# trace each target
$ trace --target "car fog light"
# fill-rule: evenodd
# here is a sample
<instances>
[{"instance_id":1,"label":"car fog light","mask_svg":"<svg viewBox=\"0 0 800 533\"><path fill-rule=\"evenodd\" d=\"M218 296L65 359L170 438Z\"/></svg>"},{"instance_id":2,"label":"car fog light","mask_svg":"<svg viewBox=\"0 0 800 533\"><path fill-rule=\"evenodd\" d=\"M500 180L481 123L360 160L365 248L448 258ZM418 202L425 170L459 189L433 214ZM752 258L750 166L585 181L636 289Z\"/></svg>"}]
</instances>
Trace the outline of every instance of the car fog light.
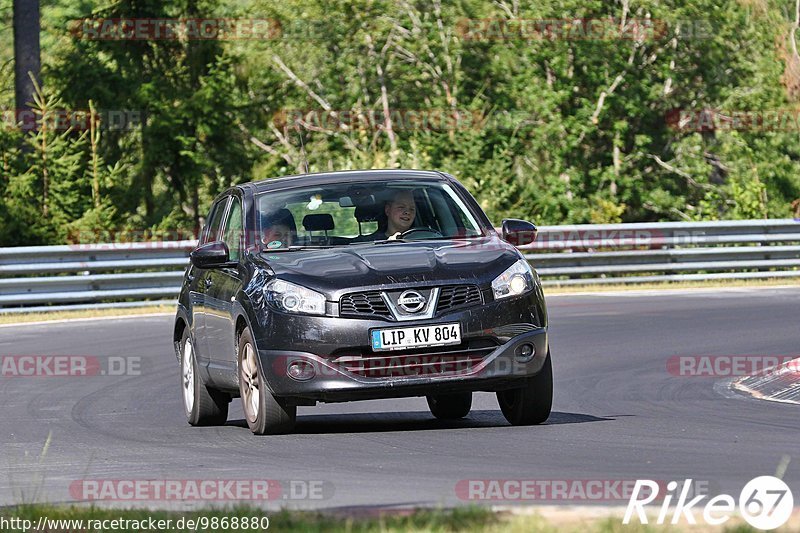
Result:
<instances>
[{"instance_id":1,"label":"car fog light","mask_svg":"<svg viewBox=\"0 0 800 533\"><path fill-rule=\"evenodd\" d=\"M289 377L298 381L305 381L314 377L316 372L312 364L305 361L292 361L287 367L287 374Z\"/></svg>"},{"instance_id":2,"label":"car fog light","mask_svg":"<svg viewBox=\"0 0 800 533\"><path fill-rule=\"evenodd\" d=\"M519 360L527 362L533 357L535 353L535 349L533 345L528 343L525 343L516 348L516 354Z\"/></svg>"}]
</instances>

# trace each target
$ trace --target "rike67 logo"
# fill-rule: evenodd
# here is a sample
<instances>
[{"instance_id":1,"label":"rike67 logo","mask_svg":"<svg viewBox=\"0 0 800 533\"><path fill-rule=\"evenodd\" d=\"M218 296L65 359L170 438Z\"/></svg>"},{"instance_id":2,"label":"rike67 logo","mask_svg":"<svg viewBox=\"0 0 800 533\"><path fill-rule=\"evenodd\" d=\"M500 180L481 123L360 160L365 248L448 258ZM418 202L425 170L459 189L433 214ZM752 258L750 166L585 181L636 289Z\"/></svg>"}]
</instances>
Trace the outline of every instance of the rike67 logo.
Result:
<instances>
[{"instance_id":1,"label":"rike67 logo","mask_svg":"<svg viewBox=\"0 0 800 533\"><path fill-rule=\"evenodd\" d=\"M740 492L737 502L732 495L722 494L712 497L704 502L708 495L700 495L689 499L692 492L692 479L686 479L682 485L675 481L670 481L666 486L666 494L659 494L662 485L653 480L637 480L624 515L623 524L629 524L635 512L641 524L648 524L648 518L644 507L659 498L662 502L655 524L665 524L671 513L670 524L678 524L683 517L688 524L697 524L695 513L700 511L703 520L706 524L718 526L727 522L736 511L737 503L739 514L754 528L765 530L775 529L786 523L792 513L794 504L791 489L781 479L771 476L760 476L749 481Z\"/></svg>"}]
</instances>

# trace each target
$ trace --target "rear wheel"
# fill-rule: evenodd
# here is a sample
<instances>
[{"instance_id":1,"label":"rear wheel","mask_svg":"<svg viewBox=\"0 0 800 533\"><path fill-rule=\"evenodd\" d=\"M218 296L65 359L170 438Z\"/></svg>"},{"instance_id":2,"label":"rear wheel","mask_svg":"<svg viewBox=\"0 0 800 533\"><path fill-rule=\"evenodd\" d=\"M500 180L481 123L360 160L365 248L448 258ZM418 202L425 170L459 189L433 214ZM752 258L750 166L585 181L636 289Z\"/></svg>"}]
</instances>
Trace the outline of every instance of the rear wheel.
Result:
<instances>
[{"instance_id":1,"label":"rear wheel","mask_svg":"<svg viewBox=\"0 0 800 533\"><path fill-rule=\"evenodd\" d=\"M427 401L431 412L436 418L445 420L458 419L465 417L470 412L472 401L472 392L460 393L427 396Z\"/></svg>"},{"instance_id":2,"label":"rear wheel","mask_svg":"<svg viewBox=\"0 0 800 533\"><path fill-rule=\"evenodd\" d=\"M202 426L223 425L227 420L230 397L225 394L207 387L203 382L199 372L193 342L187 328L183 333L181 341L181 380L185 414L189 423L194 426Z\"/></svg>"},{"instance_id":3,"label":"rear wheel","mask_svg":"<svg viewBox=\"0 0 800 533\"><path fill-rule=\"evenodd\" d=\"M553 386L552 381L552 369L549 351L543 367L537 375L526 380L524 387L497 392L498 403L507 421L513 425L531 425L540 424L546 421L550 414L552 405Z\"/></svg>"},{"instance_id":4,"label":"rear wheel","mask_svg":"<svg viewBox=\"0 0 800 533\"><path fill-rule=\"evenodd\" d=\"M246 328L242 333L239 340L238 360L239 364L239 385L246 421L251 431L256 435L288 433L293 429L296 417L296 406L289 406L283 401L275 397L268 388L250 331Z\"/></svg>"}]
</instances>

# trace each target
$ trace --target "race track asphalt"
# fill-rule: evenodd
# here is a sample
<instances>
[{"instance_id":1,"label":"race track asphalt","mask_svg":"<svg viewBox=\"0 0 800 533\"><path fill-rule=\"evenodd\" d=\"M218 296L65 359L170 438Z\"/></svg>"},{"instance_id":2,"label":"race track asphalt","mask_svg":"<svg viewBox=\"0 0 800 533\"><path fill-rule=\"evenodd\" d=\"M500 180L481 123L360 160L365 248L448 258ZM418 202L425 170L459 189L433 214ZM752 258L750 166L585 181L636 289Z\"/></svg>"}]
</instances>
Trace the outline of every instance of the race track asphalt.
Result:
<instances>
[{"instance_id":1,"label":"race track asphalt","mask_svg":"<svg viewBox=\"0 0 800 533\"><path fill-rule=\"evenodd\" d=\"M784 478L800 498L800 407L742 397L726 388L727 377L678 376L666 366L672 356L717 355L800 355L800 287L549 296L548 300L555 388L553 415L544 426L509 427L490 393L475 394L472 413L462 421L442 423L432 417L423 398L318 405L299 408L295 435L254 437L245 425L239 400L235 398L227 426L212 428L190 428L182 412L178 365L170 346L173 317L159 316L0 328L0 356L39 355L94 356L101 362L110 357L138 363L140 376L0 377L0 504L76 500L75 482L83 479L104 480L266 479L283 481L284 491L266 507L317 508L410 505L457 505L471 502L455 489L467 480L626 480L645 478L664 481L691 478L705 483L710 491L736 494L754 476L771 475L789 459ZM164 500L143 502L114 502L118 505L181 506ZM310 483L316 497L307 499L303 487ZM561 503L587 503L576 498Z\"/></svg>"}]
</instances>

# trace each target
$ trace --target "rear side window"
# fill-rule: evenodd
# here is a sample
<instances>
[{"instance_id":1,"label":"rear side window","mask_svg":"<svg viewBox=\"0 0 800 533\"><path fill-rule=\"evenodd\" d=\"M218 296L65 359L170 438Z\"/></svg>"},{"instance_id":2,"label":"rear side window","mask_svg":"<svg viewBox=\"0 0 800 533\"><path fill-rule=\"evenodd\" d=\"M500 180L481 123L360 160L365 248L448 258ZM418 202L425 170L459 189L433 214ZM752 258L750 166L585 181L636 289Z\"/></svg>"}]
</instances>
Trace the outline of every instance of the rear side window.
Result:
<instances>
[{"instance_id":1,"label":"rear side window","mask_svg":"<svg viewBox=\"0 0 800 533\"><path fill-rule=\"evenodd\" d=\"M224 236L224 241L228 247L231 261L239 261L241 255L243 231L242 214L242 208L239 199L234 198L232 204L229 215L226 222L226 226Z\"/></svg>"},{"instance_id":2,"label":"rear side window","mask_svg":"<svg viewBox=\"0 0 800 533\"><path fill-rule=\"evenodd\" d=\"M209 220L203 233L203 236L201 244L204 244L221 240L222 234L221 228L223 219L229 199L229 197L226 197L215 203L209 216Z\"/></svg>"}]
</instances>

